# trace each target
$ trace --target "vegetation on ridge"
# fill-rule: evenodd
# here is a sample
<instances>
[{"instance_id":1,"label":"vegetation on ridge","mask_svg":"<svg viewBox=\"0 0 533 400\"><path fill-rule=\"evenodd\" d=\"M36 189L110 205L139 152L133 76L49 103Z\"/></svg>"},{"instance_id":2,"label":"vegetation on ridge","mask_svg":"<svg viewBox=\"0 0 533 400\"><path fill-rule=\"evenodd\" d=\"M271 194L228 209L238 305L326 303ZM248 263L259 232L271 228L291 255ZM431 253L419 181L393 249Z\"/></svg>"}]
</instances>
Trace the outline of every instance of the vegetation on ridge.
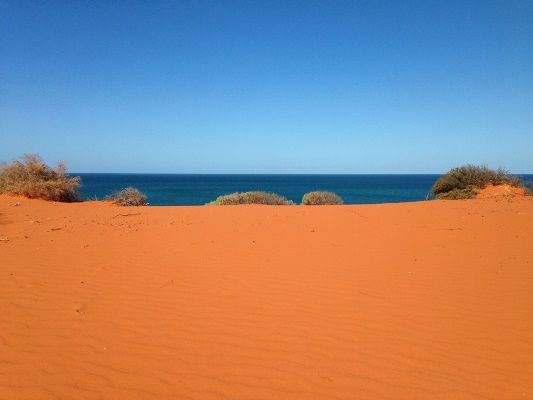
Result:
<instances>
[{"instance_id":1,"label":"vegetation on ridge","mask_svg":"<svg viewBox=\"0 0 533 400\"><path fill-rule=\"evenodd\" d=\"M80 197L78 191L80 184L80 177L70 177L66 171L66 167L64 163L60 163L54 168L47 165L38 155L32 154L27 154L19 159L0 168L0 193L27 196L25 197L48 200L68 202L79 201Z\"/></svg>"},{"instance_id":2,"label":"vegetation on ridge","mask_svg":"<svg viewBox=\"0 0 533 400\"><path fill-rule=\"evenodd\" d=\"M123 206L142 206L147 205L147 196L134 187L127 187L119 191L118 191L107 197L107 199L118 205Z\"/></svg>"},{"instance_id":3,"label":"vegetation on ridge","mask_svg":"<svg viewBox=\"0 0 533 400\"><path fill-rule=\"evenodd\" d=\"M233 205L250 204L273 205L293 205L293 202L280 195L273 193L257 191L251 191L247 192L239 192L220 196L207 205Z\"/></svg>"},{"instance_id":4,"label":"vegetation on ridge","mask_svg":"<svg viewBox=\"0 0 533 400\"><path fill-rule=\"evenodd\" d=\"M523 186L525 190L525 194L528 196L533 196L533 181L528 181L524 182Z\"/></svg>"},{"instance_id":5,"label":"vegetation on ridge","mask_svg":"<svg viewBox=\"0 0 533 400\"><path fill-rule=\"evenodd\" d=\"M475 197L477 189L481 189L490 184L496 185L503 184L508 184L514 186L520 186L521 182L520 178L510 175L507 170L500 168L496 170L492 170L485 166L465 165L460 167L454 168L442 176L436 181L431 190L432 194L438 199L466 199Z\"/></svg>"},{"instance_id":6,"label":"vegetation on ridge","mask_svg":"<svg viewBox=\"0 0 533 400\"><path fill-rule=\"evenodd\" d=\"M336 194L332 192L322 191L315 191L306 193L303 197L301 204L304 205L338 205L343 204L342 198Z\"/></svg>"}]
</instances>

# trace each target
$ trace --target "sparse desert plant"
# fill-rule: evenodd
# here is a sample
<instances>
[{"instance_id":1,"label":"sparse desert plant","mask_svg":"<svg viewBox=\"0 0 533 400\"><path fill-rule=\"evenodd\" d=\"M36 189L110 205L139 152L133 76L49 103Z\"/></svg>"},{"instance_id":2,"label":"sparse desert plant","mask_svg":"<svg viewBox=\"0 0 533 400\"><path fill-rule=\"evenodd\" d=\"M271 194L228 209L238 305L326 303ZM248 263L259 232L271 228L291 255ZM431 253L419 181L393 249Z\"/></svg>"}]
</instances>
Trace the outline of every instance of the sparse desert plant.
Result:
<instances>
[{"instance_id":1,"label":"sparse desert plant","mask_svg":"<svg viewBox=\"0 0 533 400\"><path fill-rule=\"evenodd\" d=\"M35 198L54 201L72 202L80 199L78 191L80 184L80 178L69 176L66 171L66 167L64 163L60 163L54 168L47 165L38 155L32 154L28 154L9 164L5 165L0 168L0 193L4 193L25 196L29 198Z\"/></svg>"},{"instance_id":2,"label":"sparse desert plant","mask_svg":"<svg viewBox=\"0 0 533 400\"><path fill-rule=\"evenodd\" d=\"M453 200L470 199L475 197L476 193L476 191L472 188L467 188L463 189L451 189L453 190L447 192L441 193L437 196L438 199L445 200Z\"/></svg>"},{"instance_id":3,"label":"sparse desert plant","mask_svg":"<svg viewBox=\"0 0 533 400\"><path fill-rule=\"evenodd\" d=\"M107 197L107 199L118 205L123 206L143 206L147 204L147 196L134 187L127 187L123 189L114 193L110 196Z\"/></svg>"},{"instance_id":4,"label":"sparse desert plant","mask_svg":"<svg viewBox=\"0 0 533 400\"><path fill-rule=\"evenodd\" d=\"M322 191L315 191L304 194L301 204L304 205L338 205L343 204L342 198L336 194L332 192Z\"/></svg>"},{"instance_id":5,"label":"sparse desert plant","mask_svg":"<svg viewBox=\"0 0 533 400\"><path fill-rule=\"evenodd\" d=\"M251 191L247 192L240 192L220 196L216 199L208 204L211 205L232 205L251 204L274 205L293 205L293 202L280 195L273 193L257 191Z\"/></svg>"},{"instance_id":6,"label":"sparse desert plant","mask_svg":"<svg viewBox=\"0 0 533 400\"><path fill-rule=\"evenodd\" d=\"M481 189L490 184L496 185L503 184L508 184L514 186L519 186L521 182L519 177L511 176L507 170L500 168L496 170L492 170L485 166L466 165L452 169L447 173L442 176L436 181L431 190L437 199L463 199L475 197L476 189Z\"/></svg>"},{"instance_id":7,"label":"sparse desert plant","mask_svg":"<svg viewBox=\"0 0 533 400\"><path fill-rule=\"evenodd\" d=\"M523 183L523 186L525 190L525 194L528 196L533 196L533 181L527 181Z\"/></svg>"}]
</instances>

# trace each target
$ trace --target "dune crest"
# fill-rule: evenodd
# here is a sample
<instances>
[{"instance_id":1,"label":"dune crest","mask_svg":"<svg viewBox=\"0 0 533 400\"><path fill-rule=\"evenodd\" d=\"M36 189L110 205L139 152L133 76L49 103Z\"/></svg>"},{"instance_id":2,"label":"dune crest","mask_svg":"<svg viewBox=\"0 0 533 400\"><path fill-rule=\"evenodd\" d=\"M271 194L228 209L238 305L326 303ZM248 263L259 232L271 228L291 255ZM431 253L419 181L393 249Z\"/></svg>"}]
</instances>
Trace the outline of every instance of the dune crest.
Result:
<instances>
[{"instance_id":1,"label":"dune crest","mask_svg":"<svg viewBox=\"0 0 533 400\"><path fill-rule=\"evenodd\" d=\"M0 399L423 399L524 399L533 397L533 246L533 200L527 196L510 202L481 200L349 206L291 207L263 206L215 207L120 207L107 203L54 203L0 195L0 243Z\"/></svg>"},{"instance_id":2,"label":"dune crest","mask_svg":"<svg viewBox=\"0 0 533 400\"><path fill-rule=\"evenodd\" d=\"M491 198L512 197L521 197L525 196L525 188L521 187L514 186L507 184L494 185L490 184L485 187L476 191L476 198L481 199Z\"/></svg>"}]
</instances>

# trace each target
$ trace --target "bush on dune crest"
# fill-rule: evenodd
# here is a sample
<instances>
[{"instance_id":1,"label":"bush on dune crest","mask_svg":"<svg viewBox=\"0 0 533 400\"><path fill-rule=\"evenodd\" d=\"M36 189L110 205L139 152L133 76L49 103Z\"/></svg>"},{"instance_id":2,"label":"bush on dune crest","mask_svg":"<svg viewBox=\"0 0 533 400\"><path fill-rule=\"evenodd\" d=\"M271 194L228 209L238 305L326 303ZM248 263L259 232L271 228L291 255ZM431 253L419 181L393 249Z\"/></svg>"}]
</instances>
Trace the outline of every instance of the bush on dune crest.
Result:
<instances>
[{"instance_id":1,"label":"bush on dune crest","mask_svg":"<svg viewBox=\"0 0 533 400\"><path fill-rule=\"evenodd\" d=\"M524 183L525 194L528 196L533 196L533 181L528 181Z\"/></svg>"},{"instance_id":2,"label":"bush on dune crest","mask_svg":"<svg viewBox=\"0 0 533 400\"><path fill-rule=\"evenodd\" d=\"M147 204L147 196L134 187L128 187L119 191L112 194L112 195L107 197L107 199L118 205L123 206L143 206Z\"/></svg>"},{"instance_id":3,"label":"bush on dune crest","mask_svg":"<svg viewBox=\"0 0 533 400\"><path fill-rule=\"evenodd\" d=\"M475 197L476 193L474 189L470 188L466 188L464 189L454 189L450 191L442 193L436 196L438 199L445 200L453 200L470 199Z\"/></svg>"},{"instance_id":4,"label":"bush on dune crest","mask_svg":"<svg viewBox=\"0 0 533 400\"><path fill-rule=\"evenodd\" d=\"M332 192L322 191L314 191L304 194L302 201L302 205L339 205L343 204L342 198L336 194Z\"/></svg>"},{"instance_id":5,"label":"bush on dune crest","mask_svg":"<svg viewBox=\"0 0 533 400\"><path fill-rule=\"evenodd\" d=\"M11 163L0 168L0 193L27 196L25 197L56 201L71 202L80 200L78 190L80 183L80 177L72 177L67 174L65 164L61 163L54 168L47 165L44 162L38 155L32 154L28 154Z\"/></svg>"},{"instance_id":6,"label":"bush on dune crest","mask_svg":"<svg viewBox=\"0 0 533 400\"><path fill-rule=\"evenodd\" d=\"M447 173L442 176L436 181L431 190L437 199L465 199L475 197L476 189L481 189L490 184L496 185L503 184L508 184L514 186L520 186L520 178L511 175L504 169L500 168L495 171L484 166L466 165L452 169Z\"/></svg>"},{"instance_id":7,"label":"bush on dune crest","mask_svg":"<svg viewBox=\"0 0 533 400\"><path fill-rule=\"evenodd\" d=\"M220 196L216 199L207 205L234 205L251 204L274 205L293 205L294 203L282 196L274 193L255 191L246 192L234 193Z\"/></svg>"}]
</instances>

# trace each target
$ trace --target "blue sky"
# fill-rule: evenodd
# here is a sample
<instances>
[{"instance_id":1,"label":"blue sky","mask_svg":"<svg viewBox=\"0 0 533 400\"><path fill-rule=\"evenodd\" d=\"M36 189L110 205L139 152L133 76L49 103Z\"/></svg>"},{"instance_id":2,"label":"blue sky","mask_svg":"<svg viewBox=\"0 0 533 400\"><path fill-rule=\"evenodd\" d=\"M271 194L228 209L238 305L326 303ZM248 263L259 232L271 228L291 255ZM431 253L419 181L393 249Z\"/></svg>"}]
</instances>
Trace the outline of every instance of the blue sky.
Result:
<instances>
[{"instance_id":1,"label":"blue sky","mask_svg":"<svg viewBox=\"0 0 533 400\"><path fill-rule=\"evenodd\" d=\"M438 173L463 163L483 163L493 167L504 166L516 173L533 173L533 1L244 1L38 1L0 0L0 159L8 160L27 152L37 152L50 162L65 160L74 172L272 173Z\"/></svg>"}]
</instances>

